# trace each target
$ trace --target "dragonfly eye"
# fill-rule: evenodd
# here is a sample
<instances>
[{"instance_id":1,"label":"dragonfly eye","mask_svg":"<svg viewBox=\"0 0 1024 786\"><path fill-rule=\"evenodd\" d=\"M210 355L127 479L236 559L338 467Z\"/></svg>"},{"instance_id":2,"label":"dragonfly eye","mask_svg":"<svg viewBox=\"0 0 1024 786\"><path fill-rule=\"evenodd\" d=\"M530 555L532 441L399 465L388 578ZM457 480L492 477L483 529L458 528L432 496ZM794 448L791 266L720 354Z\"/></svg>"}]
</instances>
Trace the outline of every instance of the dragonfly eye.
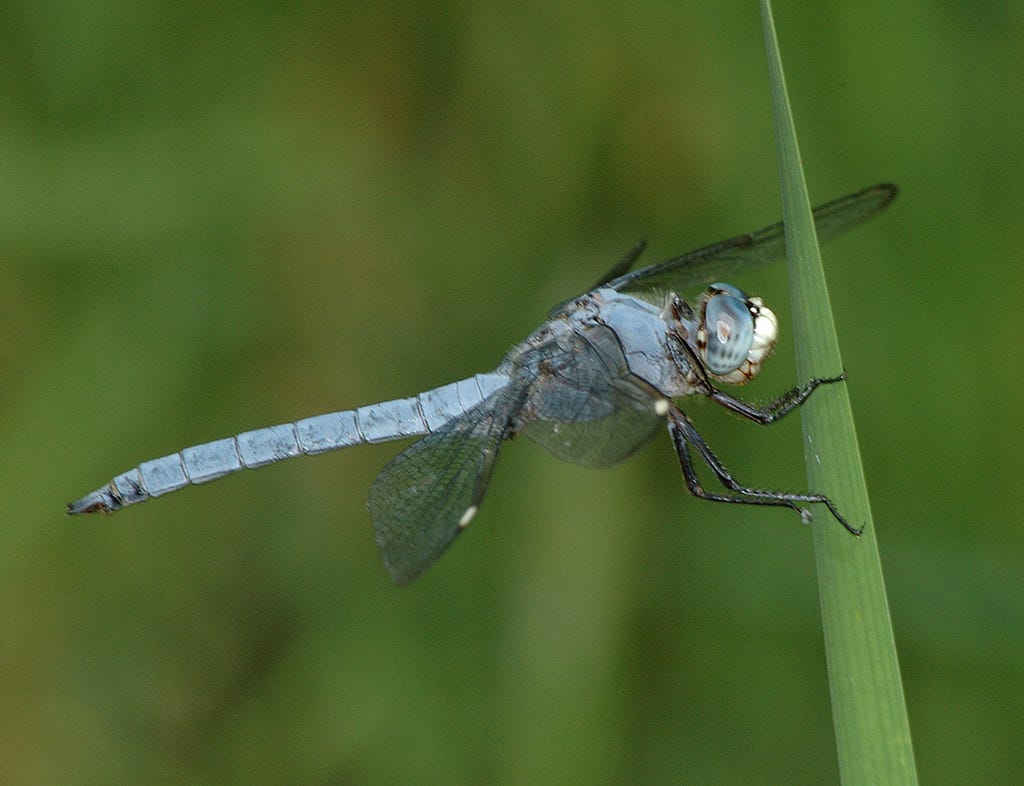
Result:
<instances>
[{"instance_id":1,"label":"dragonfly eye","mask_svg":"<svg viewBox=\"0 0 1024 786\"><path fill-rule=\"evenodd\" d=\"M717 283L710 286L706 296L702 325L699 334L699 344L708 370L714 375L729 383L742 384L757 375L763 362L773 351L778 329L776 316L757 298L751 298L737 288L728 284Z\"/></svg>"}]
</instances>

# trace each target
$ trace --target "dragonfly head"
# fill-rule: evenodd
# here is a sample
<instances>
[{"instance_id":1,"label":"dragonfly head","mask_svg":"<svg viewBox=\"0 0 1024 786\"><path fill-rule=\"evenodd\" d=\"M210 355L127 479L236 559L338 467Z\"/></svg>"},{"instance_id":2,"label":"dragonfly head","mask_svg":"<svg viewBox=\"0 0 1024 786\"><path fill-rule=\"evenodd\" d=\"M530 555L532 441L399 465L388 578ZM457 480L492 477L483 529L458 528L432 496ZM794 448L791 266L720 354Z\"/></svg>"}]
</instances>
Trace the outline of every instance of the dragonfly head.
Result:
<instances>
[{"instance_id":1,"label":"dragonfly head","mask_svg":"<svg viewBox=\"0 0 1024 786\"><path fill-rule=\"evenodd\" d=\"M734 286L723 283L714 283L706 291L702 300L699 327L697 333L697 349L709 373L722 382L733 384L743 384L753 378L760 372L762 364L773 353L778 332L778 321L773 312L765 306L759 297L750 297Z\"/></svg>"}]
</instances>

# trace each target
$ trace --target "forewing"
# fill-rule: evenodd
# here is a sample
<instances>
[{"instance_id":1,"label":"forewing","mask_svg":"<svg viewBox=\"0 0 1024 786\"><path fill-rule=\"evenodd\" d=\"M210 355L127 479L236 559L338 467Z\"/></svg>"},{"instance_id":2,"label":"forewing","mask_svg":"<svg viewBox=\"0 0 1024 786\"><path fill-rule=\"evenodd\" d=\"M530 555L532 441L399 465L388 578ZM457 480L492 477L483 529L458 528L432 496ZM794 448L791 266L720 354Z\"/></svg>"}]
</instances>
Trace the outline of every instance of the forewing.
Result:
<instances>
[{"instance_id":1,"label":"forewing","mask_svg":"<svg viewBox=\"0 0 1024 786\"><path fill-rule=\"evenodd\" d=\"M385 567L395 582L403 586L413 580L436 560L469 522L482 499L515 402L514 396L506 389L408 448L387 464L369 490L368 505Z\"/></svg>"},{"instance_id":2,"label":"forewing","mask_svg":"<svg viewBox=\"0 0 1024 786\"><path fill-rule=\"evenodd\" d=\"M616 290L633 292L648 290L683 292L720 280L730 280L735 273L764 266L785 257L784 223L780 222L753 233L734 237L642 269L626 273L606 284ZM893 184L879 184L819 206L813 210L819 240L824 241L839 235L869 219L889 205L899 191Z\"/></svg>"}]
</instances>

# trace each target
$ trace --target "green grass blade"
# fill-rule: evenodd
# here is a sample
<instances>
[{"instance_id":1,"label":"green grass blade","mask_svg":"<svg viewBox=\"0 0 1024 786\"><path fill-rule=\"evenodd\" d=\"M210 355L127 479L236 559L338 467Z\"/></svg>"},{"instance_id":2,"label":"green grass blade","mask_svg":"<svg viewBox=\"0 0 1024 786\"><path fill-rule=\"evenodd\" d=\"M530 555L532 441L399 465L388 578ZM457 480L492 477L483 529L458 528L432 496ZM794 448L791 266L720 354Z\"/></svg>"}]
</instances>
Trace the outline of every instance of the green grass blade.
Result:
<instances>
[{"instance_id":1,"label":"green grass blade","mask_svg":"<svg viewBox=\"0 0 1024 786\"><path fill-rule=\"evenodd\" d=\"M846 385L834 385L815 393L802 409L805 454L810 488L829 494L853 525L866 527L861 538L854 538L825 513L815 512L814 538L825 644L840 773L844 785L917 784L911 739L876 538ZM843 369L833 320L776 39L769 0L761 0L779 161L798 372L802 379L836 374Z\"/></svg>"}]
</instances>

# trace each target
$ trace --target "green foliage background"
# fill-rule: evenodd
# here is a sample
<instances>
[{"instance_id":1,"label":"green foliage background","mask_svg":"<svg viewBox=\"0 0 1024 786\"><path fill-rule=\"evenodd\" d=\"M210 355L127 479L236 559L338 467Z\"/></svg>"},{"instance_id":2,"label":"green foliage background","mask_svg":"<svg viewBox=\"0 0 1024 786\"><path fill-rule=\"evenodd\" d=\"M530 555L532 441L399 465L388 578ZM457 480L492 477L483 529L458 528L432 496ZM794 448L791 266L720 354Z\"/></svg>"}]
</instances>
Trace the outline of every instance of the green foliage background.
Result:
<instances>
[{"instance_id":1,"label":"green foliage background","mask_svg":"<svg viewBox=\"0 0 1024 786\"><path fill-rule=\"evenodd\" d=\"M640 237L650 238L650 261L777 220L780 207L760 20L755 4L414 4L254 3L246 5L16 2L0 9L0 725L0 771L10 783L666 783L833 782L837 776L809 530L790 513L709 505L687 497L666 437L611 471L564 466L524 440L506 446L481 515L439 564L407 590L390 586L379 564L364 504L366 489L397 445L371 446L239 475L103 518L67 519L63 505L140 461L246 429L413 393L490 367L559 300L585 287ZM808 178L816 202L889 178L904 190L887 215L824 250L886 576L922 783L1016 783L1024 780L1024 527L1024 472L1020 458L1024 378L1016 311L1024 293L1021 262L1024 12L1011 3L778 3L775 13ZM738 477L758 486L804 486L798 421L761 429L695 401L687 409ZM796 381L788 345L746 396L768 397ZM766 297L789 325L782 268L735 282Z\"/></svg>"}]
</instances>

